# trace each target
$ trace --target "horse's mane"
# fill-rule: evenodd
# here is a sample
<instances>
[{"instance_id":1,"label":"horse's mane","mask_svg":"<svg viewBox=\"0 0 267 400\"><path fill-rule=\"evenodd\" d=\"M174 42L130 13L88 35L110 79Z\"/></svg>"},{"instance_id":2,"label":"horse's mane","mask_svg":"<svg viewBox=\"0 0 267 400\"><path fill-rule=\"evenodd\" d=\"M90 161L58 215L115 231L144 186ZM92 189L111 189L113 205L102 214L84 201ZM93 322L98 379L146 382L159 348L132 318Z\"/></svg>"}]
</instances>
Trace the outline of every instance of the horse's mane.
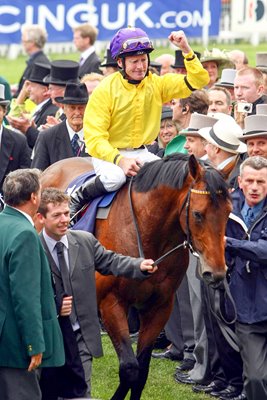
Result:
<instances>
[{"instance_id":1,"label":"horse's mane","mask_svg":"<svg viewBox=\"0 0 267 400\"><path fill-rule=\"evenodd\" d=\"M144 165L137 174L134 179L134 190L138 192L147 192L163 184L170 187L180 189L182 188L189 173L189 156L181 153L175 153L161 159L146 163ZM229 194L228 187L221 173L206 162L198 160L205 169L204 180L206 184L206 190L210 192L212 202L216 202L218 194L219 192L224 199L229 198Z\"/></svg>"}]
</instances>

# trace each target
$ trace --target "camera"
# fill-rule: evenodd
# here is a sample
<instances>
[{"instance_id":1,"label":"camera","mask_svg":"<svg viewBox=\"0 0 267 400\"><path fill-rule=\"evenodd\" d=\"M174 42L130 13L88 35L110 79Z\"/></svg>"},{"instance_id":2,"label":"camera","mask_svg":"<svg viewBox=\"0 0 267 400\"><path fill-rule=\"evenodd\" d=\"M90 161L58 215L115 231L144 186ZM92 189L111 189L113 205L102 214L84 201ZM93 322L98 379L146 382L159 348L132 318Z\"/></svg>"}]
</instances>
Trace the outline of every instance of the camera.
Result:
<instances>
[{"instance_id":1,"label":"camera","mask_svg":"<svg viewBox=\"0 0 267 400\"><path fill-rule=\"evenodd\" d=\"M237 102L237 111L240 112L247 113L251 113L252 111L252 103L243 102L239 102L238 104Z\"/></svg>"}]
</instances>

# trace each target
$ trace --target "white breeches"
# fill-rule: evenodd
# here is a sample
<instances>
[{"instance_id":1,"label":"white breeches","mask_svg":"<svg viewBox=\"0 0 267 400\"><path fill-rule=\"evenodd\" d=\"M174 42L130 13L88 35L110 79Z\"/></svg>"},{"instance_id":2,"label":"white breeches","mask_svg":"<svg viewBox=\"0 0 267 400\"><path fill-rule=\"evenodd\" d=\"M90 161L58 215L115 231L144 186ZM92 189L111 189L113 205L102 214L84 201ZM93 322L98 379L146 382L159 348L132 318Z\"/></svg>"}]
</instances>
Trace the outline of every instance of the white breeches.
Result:
<instances>
[{"instance_id":1,"label":"white breeches","mask_svg":"<svg viewBox=\"0 0 267 400\"><path fill-rule=\"evenodd\" d=\"M92 158L92 161L96 175L99 175L102 183L105 188L108 192L118 190L126 181L126 177L123 170L118 166L112 163L95 158ZM141 161L146 162L150 162L160 158L146 149L148 148L141 148L143 149L128 150L120 149L120 154L126 157L131 158L137 158Z\"/></svg>"}]
</instances>

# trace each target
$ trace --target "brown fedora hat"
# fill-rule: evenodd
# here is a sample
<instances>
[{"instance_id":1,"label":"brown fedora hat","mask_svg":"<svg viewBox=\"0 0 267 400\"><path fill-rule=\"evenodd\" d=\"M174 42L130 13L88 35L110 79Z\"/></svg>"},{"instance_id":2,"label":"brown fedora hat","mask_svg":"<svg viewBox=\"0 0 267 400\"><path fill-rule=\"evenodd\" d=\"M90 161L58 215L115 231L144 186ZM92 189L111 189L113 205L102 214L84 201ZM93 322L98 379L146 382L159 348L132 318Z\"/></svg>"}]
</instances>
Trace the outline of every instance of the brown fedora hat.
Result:
<instances>
[{"instance_id":1,"label":"brown fedora hat","mask_svg":"<svg viewBox=\"0 0 267 400\"><path fill-rule=\"evenodd\" d=\"M64 93L64 97L57 97L55 98L56 102L63 104L76 104L74 105L82 104L86 104L88 101L89 96L88 93L86 86L84 83L67 83L66 88Z\"/></svg>"},{"instance_id":2,"label":"brown fedora hat","mask_svg":"<svg viewBox=\"0 0 267 400\"><path fill-rule=\"evenodd\" d=\"M262 114L258 114L254 115L250 115L244 118L244 127L243 134L239 139L244 142L249 139L259 137L267 137L267 115Z\"/></svg>"}]
</instances>

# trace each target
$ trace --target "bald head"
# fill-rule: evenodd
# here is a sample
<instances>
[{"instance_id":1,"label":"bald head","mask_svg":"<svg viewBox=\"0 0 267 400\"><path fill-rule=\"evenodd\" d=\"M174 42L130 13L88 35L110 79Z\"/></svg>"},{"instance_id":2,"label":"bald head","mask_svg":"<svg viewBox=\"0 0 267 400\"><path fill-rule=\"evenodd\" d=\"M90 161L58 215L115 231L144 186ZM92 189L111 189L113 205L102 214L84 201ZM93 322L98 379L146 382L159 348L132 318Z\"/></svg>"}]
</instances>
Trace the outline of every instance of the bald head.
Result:
<instances>
[{"instance_id":1,"label":"bald head","mask_svg":"<svg viewBox=\"0 0 267 400\"><path fill-rule=\"evenodd\" d=\"M241 69L247 66L248 66L248 59L246 55L243 51L239 50L233 50L227 53L231 61L234 63L237 70Z\"/></svg>"},{"instance_id":2,"label":"bald head","mask_svg":"<svg viewBox=\"0 0 267 400\"><path fill-rule=\"evenodd\" d=\"M175 61L175 57L173 55L166 53L167 54L163 54L155 59L155 62L157 62L161 64L162 65L161 70L161 75L163 75L170 72L173 72L171 65L174 65Z\"/></svg>"}]
</instances>

